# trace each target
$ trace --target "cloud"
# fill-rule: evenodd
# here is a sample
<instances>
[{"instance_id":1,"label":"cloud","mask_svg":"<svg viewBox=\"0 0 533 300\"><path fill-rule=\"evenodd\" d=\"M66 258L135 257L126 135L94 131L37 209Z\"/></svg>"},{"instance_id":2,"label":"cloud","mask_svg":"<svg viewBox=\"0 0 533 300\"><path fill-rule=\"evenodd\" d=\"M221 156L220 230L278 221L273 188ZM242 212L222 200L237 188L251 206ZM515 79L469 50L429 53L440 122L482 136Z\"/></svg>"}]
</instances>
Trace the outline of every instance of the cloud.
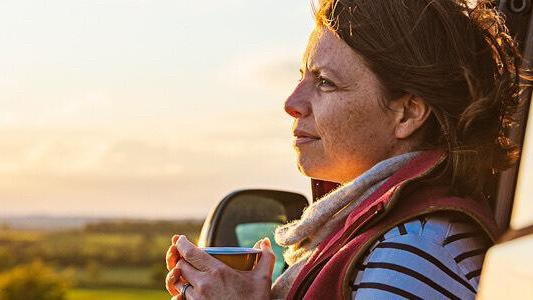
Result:
<instances>
[{"instance_id":1,"label":"cloud","mask_svg":"<svg viewBox=\"0 0 533 300\"><path fill-rule=\"evenodd\" d=\"M215 0L197 1L149 0L85 1L60 0L51 6L37 1L3 4L1 23L8 42L0 58L3 71L0 75L0 198L3 208L32 208L48 211L122 212L183 214L166 208L175 203L191 206L187 211L204 212L224 194L234 189L248 187L264 187L281 188L301 185L308 189L308 182L298 176L291 147L290 119L283 111L283 99L289 94L298 78L299 45L304 43L309 28L300 26L311 20L307 3L281 1ZM14 12L24 12L25 18L21 18ZM121 22L116 22L116 15L121 15Z\"/></svg>"},{"instance_id":2,"label":"cloud","mask_svg":"<svg viewBox=\"0 0 533 300\"><path fill-rule=\"evenodd\" d=\"M93 214L170 217L203 217L226 194L236 189L251 188L266 188L308 191L308 180L298 174L294 161L294 155L290 146L290 139L272 134L262 136L258 125L257 134L241 137L229 130L223 135L224 130L219 131L220 135L214 134L183 136L176 135L174 139L144 139L140 136L130 138L99 131L67 131L60 133L56 131L0 130L0 203L6 213L31 212L62 214Z\"/></svg>"},{"instance_id":3,"label":"cloud","mask_svg":"<svg viewBox=\"0 0 533 300\"><path fill-rule=\"evenodd\" d=\"M0 131L0 174L46 174L50 176L99 176L103 178L120 177L130 177L143 178L154 177L205 176L223 171L220 166L232 167L238 165L234 161L245 161L249 163L257 163L262 160L257 157L272 158L292 155L290 127L290 119L283 116L281 112L235 112L221 115L207 126L186 130L190 126L183 126L181 131L170 131L161 136L147 135L136 132L115 132L96 129L92 131L76 129L5 129ZM267 122L273 126L264 126Z\"/></svg>"},{"instance_id":4,"label":"cloud","mask_svg":"<svg viewBox=\"0 0 533 300\"><path fill-rule=\"evenodd\" d=\"M300 59L298 53L291 53L294 49L289 50L279 49L278 50L264 51L241 56L230 60L223 68L218 71L218 79L236 88L241 88L265 90L273 90L285 92L294 87L299 77L299 64Z\"/></svg>"},{"instance_id":5,"label":"cloud","mask_svg":"<svg viewBox=\"0 0 533 300\"><path fill-rule=\"evenodd\" d=\"M0 123L3 128L19 128L23 127L30 128L40 128L64 126L73 127L83 125L89 128L88 124L93 126L99 123L110 121L113 117L118 109L116 101L103 93L97 92L80 92L77 96L59 95L52 100L45 98L37 97L33 97L17 90L6 90L0 99L2 106L0 113ZM35 93L39 93L38 89Z\"/></svg>"}]
</instances>

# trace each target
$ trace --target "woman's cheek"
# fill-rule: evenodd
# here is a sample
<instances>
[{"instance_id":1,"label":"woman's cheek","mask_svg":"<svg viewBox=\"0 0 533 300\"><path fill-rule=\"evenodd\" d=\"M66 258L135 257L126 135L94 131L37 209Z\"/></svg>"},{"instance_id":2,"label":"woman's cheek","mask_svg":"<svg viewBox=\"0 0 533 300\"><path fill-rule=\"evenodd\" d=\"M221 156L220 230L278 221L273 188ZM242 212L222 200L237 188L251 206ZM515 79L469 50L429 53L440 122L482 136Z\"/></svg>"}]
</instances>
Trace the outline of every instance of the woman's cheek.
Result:
<instances>
[{"instance_id":1,"label":"woman's cheek","mask_svg":"<svg viewBox=\"0 0 533 300\"><path fill-rule=\"evenodd\" d=\"M337 135L339 134L340 126L343 121L342 113L338 113L332 108L327 107L322 109L318 109L314 114L317 130L321 137L325 140L333 140L337 139Z\"/></svg>"}]
</instances>

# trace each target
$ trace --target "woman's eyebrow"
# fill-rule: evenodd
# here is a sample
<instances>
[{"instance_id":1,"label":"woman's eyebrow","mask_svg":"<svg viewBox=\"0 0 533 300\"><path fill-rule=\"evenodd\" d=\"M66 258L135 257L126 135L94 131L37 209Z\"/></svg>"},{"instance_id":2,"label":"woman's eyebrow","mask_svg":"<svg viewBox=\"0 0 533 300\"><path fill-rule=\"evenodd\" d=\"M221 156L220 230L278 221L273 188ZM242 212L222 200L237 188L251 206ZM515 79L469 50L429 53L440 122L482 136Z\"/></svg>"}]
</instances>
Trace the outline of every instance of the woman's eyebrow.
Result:
<instances>
[{"instance_id":1,"label":"woman's eyebrow","mask_svg":"<svg viewBox=\"0 0 533 300\"><path fill-rule=\"evenodd\" d=\"M342 79L343 77L333 69L327 66L313 65L312 65L309 70L311 72L314 74L319 74L324 73L329 76L332 76L338 79Z\"/></svg>"}]
</instances>

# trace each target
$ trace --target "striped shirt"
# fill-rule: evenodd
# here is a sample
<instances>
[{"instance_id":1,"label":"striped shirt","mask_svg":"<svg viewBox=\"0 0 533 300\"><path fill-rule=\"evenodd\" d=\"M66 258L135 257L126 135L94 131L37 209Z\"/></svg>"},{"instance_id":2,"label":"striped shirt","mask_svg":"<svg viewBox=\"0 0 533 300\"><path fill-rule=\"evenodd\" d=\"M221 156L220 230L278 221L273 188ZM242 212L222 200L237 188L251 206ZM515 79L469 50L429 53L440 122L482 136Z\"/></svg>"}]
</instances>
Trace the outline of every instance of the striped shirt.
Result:
<instances>
[{"instance_id":1,"label":"striped shirt","mask_svg":"<svg viewBox=\"0 0 533 300\"><path fill-rule=\"evenodd\" d=\"M373 245L364 259L358 263L357 268L352 275L353 283L353 299L385 299L474 299L477 289L482 265L485 253L490 243L476 226L464 220L443 215L432 215L406 222L390 230Z\"/></svg>"}]
</instances>

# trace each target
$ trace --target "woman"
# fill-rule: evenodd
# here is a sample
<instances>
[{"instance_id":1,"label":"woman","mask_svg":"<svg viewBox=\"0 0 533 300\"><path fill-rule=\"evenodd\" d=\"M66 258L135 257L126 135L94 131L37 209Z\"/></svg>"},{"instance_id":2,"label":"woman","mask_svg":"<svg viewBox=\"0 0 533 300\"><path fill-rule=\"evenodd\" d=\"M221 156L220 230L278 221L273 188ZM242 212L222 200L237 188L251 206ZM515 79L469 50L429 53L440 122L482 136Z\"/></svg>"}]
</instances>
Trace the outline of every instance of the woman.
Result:
<instances>
[{"instance_id":1,"label":"woman","mask_svg":"<svg viewBox=\"0 0 533 300\"><path fill-rule=\"evenodd\" d=\"M341 183L340 187L308 207L299 221L279 227L276 233L276 242L289 248L284 255L289 267L271 287L270 279L274 259L269 240L261 240L257 244L264 254L251 272L236 272L202 251L181 236L175 236L167 255L167 288L173 296L183 299L339 299L344 298L367 299L474 299L484 254L499 233L486 202L492 174L516 161L518 151L504 135L511 122L519 91L517 63L519 58L517 48L507 33L502 19L485 0L473 7L461 0L354 0L324 0L316 11L317 25L311 36L301 67L302 78L285 104L285 111L294 118L295 147L300 171L306 176Z\"/></svg>"}]
</instances>

